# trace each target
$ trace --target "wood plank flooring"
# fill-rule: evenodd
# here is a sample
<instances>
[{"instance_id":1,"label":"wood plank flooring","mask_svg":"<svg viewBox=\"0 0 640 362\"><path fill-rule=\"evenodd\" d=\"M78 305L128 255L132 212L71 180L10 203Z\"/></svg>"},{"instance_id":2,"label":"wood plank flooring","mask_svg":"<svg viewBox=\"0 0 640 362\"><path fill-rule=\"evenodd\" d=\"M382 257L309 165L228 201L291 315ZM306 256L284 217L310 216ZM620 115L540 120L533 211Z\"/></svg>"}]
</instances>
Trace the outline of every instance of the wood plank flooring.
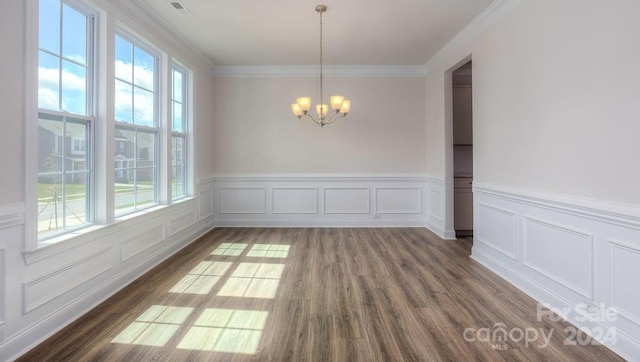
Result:
<instances>
[{"instance_id":1,"label":"wood plank flooring","mask_svg":"<svg viewBox=\"0 0 640 362\"><path fill-rule=\"evenodd\" d=\"M143 360L198 361L202 360L267 361L433 361L449 360L516 361L535 360L616 361L622 359L600 344L569 346L571 324L536 318L536 302L470 258L471 240L445 241L423 228L373 229L217 228L143 276L114 296L22 357L24 361ZM552 337L545 347L542 336L530 343L518 339L517 333L503 342L485 337L477 331L494 331L501 326L507 331L533 329Z\"/></svg>"}]
</instances>

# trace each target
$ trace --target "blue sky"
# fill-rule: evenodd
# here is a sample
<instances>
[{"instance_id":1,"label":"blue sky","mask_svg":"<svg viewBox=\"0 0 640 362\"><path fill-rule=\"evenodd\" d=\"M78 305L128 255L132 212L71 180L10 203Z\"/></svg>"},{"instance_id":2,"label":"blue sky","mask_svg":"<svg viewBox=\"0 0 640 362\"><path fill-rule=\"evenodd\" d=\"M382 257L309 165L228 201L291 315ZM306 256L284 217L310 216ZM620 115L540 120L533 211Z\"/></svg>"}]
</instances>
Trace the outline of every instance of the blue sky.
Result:
<instances>
[{"instance_id":1,"label":"blue sky","mask_svg":"<svg viewBox=\"0 0 640 362\"><path fill-rule=\"evenodd\" d=\"M39 108L58 110L87 115L87 66L88 62L87 41L87 16L65 4L60 5L60 0L41 0L39 12L40 19L39 32ZM135 46L121 36L115 36L116 50L115 62L116 76L115 113L117 121L147 126L154 126L154 97L153 92L155 80L154 76L155 58L147 52ZM60 29L60 15L63 19Z\"/></svg>"}]
</instances>

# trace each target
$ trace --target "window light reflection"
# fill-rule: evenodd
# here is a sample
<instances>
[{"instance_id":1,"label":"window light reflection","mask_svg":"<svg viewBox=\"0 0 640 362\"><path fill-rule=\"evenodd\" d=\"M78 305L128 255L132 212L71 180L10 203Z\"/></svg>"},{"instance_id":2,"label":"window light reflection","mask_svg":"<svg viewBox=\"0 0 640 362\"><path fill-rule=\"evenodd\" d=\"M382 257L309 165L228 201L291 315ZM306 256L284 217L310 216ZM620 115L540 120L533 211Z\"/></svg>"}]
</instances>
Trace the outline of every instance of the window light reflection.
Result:
<instances>
[{"instance_id":1,"label":"window light reflection","mask_svg":"<svg viewBox=\"0 0 640 362\"><path fill-rule=\"evenodd\" d=\"M158 305L153 305L128 326L116 337L110 342L115 343L139 345L163 347L171 338L176 332L180 326L189 316L195 308L166 306Z\"/></svg>"},{"instance_id":2,"label":"window light reflection","mask_svg":"<svg viewBox=\"0 0 640 362\"><path fill-rule=\"evenodd\" d=\"M254 244L250 250L247 254L248 257L260 257L281 258L285 258L288 256L290 245L276 244Z\"/></svg>"},{"instance_id":3,"label":"window light reflection","mask_svg":"<svg viewBox=\"0 0 640 362\"><path fill-rule=\"evenodd\" d=\"M212 255L235 256L241 255L244 250L249 244L243 243L223 243L210 254Z\"/></svg>"},{"instance_id":4,"label":"window light reflection","mask_svg":"<svg viewBox=\"0 0 640 362\"><path fill-rule=\"evenodd\" d=\"M244 297L273 299L275 297L281 276L283 272L285 264L259 263L240 263L229 279L218 292L218 296Z\"/></svg>"},{"instance_id":5,"label":"window light reflection","mask_svg":"<svg viewBox=\"0 0 640 362\"><path fill-rule=\"evenodd\" d=\"M200 350L247 354L255 354L268 316L268 312L251 310L236 310L209 308L203 312L178 345L178 349Z\"/></svg>"},{"instance_id":6,"label":"window light reflection","mask_svg":"<svg viewBox=\"0 0 640 362\"><path fill-rule=\"evenodd\" d=\"M202 261L184 277L169 290L170 293L180 293L206 295L211 291L215 285L231 266L232 262L224 262Z\"/></svg>"}]
</instances>

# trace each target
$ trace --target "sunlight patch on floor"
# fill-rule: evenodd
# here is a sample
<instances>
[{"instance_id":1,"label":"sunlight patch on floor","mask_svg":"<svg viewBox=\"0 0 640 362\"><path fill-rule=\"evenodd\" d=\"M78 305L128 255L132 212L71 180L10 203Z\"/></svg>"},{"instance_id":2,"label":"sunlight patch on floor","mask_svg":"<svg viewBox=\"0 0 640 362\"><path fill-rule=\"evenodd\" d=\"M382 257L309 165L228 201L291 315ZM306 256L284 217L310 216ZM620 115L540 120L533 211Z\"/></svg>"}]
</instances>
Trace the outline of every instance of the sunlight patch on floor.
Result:
<instances>
[{"instance_id":1,"label":"sunlight patch on floor","mask_svg":"<svg viewBox=\"0 0 640 362\"><path fill-rule=\"evenodd\" d=\"M276 244L254 244L250 250L247 254L247 257L256 257L279 258L287 258L289 253L290 245Z\"/></svg>"},{"instance_id":2,"label":"sunlight patch on floor","mask_svg":"<svg viewBox=\"0 0 640 362\"><path fill-rule=\"evenodd\" d=\"M189 316L195 308L166 306L158 305L153 305L148 309L132 323L128 326L116 337L110 342L115 343L163 347L167 343L176 332L180 326Z\"/></svg>"},{"instance_id":3,"label":"sunlight patch on floor","mask_svg":"<svg viewBox=\"0 0 640 362\"><path fill-rule=\"evenodd\" d=\"M285 264L257 263L240 263L229 279L218 292L218 296L244 297L253 298L262 298L271 299L275 298L280 279L284 269Z\"/></svg>"},{"instance_id":4,"label":"sunlight patch on floor","mask_svg":"<svg viewBox=\"0 0 640 362\"><path fill-rule=\"evenodd\" d=\"M243 243L223 243L215 249L211 254L211 255L234 256L240 256L244 250L249 244Z\"/></svg>"},{"instance_id":5,"label":"sunlight patch on floor","mask_svg":"<svg viewBox=\"0 0 640 362\"><path fill-rule=\"evenodd\" d=\"M200 350L247 354L255 354L268 316L268 312L251 310L236 310L209 308L203 312L178 345L178 349Z\"/></svg>"},{"instance_id":6,"label":"sunlight patch on floor","mask_svg":"<svg viewBox=\"0 0 640 362\"><path fill-rule=\"evenodd\" d=\"M224 262L202 261L184 277L169 290L170 293L176 293L193 294L206 295L212 290L215 285L231 266L232 262Z\"/></svg>"}]
</instances>

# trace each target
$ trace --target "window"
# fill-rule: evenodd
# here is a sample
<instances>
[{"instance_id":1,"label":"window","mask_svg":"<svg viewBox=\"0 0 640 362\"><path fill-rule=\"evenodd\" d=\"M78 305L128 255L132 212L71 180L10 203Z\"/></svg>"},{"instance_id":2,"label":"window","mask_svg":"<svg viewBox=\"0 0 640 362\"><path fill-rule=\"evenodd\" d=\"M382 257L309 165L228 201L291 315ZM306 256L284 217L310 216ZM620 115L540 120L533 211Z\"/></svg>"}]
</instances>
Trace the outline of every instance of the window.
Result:
<instances>
[{"instance_id":1,"label":"window","mask_svg":"<svg viewBox=\"0 0 640 362\"><path fill-rule=\"evenodd\" d=\"M157 117L157 91L158 57L124 36L115 35L115 128L114 132L115 140L114 170L115 174L115 215L124 214L156 204L158 188L157 175L157 156L159 131Z\"/></svg>"},{"instance_id":2,"label":"window","mask_svg":"<svg viewBox=\"0 0 640 362\"><path fill-rule=\"evenodd\" d=\"M25 86L29 89L25 113L29 121L26 131L27 149L25 161L27 213L26 249L30 250L89 233L89 225L113 223L116 217L130 215L158 204L170 204L191 194L193 187L191 156L191 71L143 39L122 28L97 26L99 19L102 24L119 23L113 14L96 11L82 0L33 0L25 3L27 23L36 22L38 26L27 26L25 35L29 45L26 50L27 64L37 59L25 78ZM109 69L114 69L113 79L102 80L110 74ZM169 63L163 65L159 59L168 59ZM37 92L30 90L37 85Z\"/></svg>"},{"instance_id":3,"label":"window","mask_svg":"<svg viewBox=\"0 0 640 362\"><path fill-rule=\"evenodd\" d=\"M172 129L171 148L171 165L172 169L171 176L171 192L173 201L187 196L187 175L186 171L187 161L187 88L187 71L177 66L173 66L172 71L172 99L171 103L172 115L171 125Z\"/></svg>"},{"instance_id":4,"label":"window","mask_svg":"<svg viewBox=\"0 0 640 362\"><path fill-rule=\"evenodd\" d=\"M44 239L92 222L93 195L91 191L92 179L92 134L94 126L92 99L93 71L92 67L93 49L93 16L61 0L39 0L38 66L38 238Z\"/></svg>"}]
</instances>

